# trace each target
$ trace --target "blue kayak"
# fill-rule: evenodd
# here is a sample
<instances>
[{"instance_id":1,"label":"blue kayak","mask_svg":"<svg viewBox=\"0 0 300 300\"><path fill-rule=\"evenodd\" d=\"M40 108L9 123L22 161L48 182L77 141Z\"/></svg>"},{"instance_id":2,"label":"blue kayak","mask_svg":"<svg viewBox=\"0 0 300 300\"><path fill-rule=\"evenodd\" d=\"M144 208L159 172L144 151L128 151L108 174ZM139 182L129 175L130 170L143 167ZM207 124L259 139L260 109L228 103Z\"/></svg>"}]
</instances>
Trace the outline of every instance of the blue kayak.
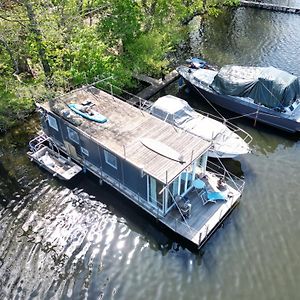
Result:
<instances>
[{"instance_id":1,"label":"blue kayak","mask_svg":"<svg viewBox=\"0 0 300 300\"><path fill-rule=\"evenodd\" d=\"M199 58L194 57L189 59L188 59L185 61L191 65L191 67L198 69L203 68L205 68L207 66L207 62Z\"/></svg>"},{"instance_id":2,"label":"blue kayak","mask_svg":"<svg viewBox=\"0 0 300 300\"><path fill-rule=\"evenodd\" d=\"M89 120L94 121L99 123L103 123L107 122L107 118L101 114L93 110L92 110L90 106L85 106L80 104L72 103L67 105L73 111L83 117Z\"/></svg>"}]
</instances>

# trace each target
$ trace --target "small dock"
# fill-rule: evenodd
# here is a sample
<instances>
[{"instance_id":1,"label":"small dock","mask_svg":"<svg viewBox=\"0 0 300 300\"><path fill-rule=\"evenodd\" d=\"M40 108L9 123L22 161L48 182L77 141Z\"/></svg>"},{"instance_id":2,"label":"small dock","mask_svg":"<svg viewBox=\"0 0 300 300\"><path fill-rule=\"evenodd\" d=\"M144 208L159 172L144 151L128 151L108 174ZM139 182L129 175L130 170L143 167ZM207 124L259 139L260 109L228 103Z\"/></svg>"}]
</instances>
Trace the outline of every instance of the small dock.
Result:
<instances>
[{"instance_id":1,"label":"small dock","mask_svg":"<svg viewBox=\"0 0 300 300\"><path fill-rule=\"evenodd\" d=\"M240 0L240 5L246 7L250 7L263 9L273 11L288 13L300 14L300 8L292 7L289 5L290 1L285 1L286 5L285 5L266 3L262 1L254 1Z\"/></svg>"},{"instance_id":2,"label":"small dock","mask_svg":"<svg viewBox=\"0 0 300 300\"><path fill-rule=\"evenodd\" d=\"M140 101L140 99L144 99L147 100L156 94L161 90L171 83L176 80L179 76L178 72L175 70L172 71L164 77L166 78L157 79L144 75L136 75L134 76L137 80L148 83L149 85L148 87L144 89L135 96L126 101L130 103L130 104L137 105Z\"/></svg>"}]
</instances>

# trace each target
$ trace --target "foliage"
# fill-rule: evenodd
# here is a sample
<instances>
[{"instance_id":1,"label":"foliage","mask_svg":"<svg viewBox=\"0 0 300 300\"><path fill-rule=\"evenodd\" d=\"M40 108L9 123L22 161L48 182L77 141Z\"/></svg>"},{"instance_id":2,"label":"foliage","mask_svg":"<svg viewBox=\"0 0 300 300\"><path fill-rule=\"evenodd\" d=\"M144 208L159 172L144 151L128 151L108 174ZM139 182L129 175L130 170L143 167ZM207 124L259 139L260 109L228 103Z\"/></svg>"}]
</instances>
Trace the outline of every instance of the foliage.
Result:
<instances>
[{"instance_id":1,"label":"foliage","mask_svg":"<svg viewBox=\"0 0 300 300\"><path fill-rule=\"evenodd\" d=\"M219 13L220 4L231 5L237 4L238 0L172 0L43 0L5 0L0 3L0 131L5 129L24 119L33 108L33 102L51 98L55 94L70 90L79 85L93 82L98 79L109 77L111 82L122 88L133 88L136 83L133 79L133 74L144 73L155 76L160 76L162 71L166 71L169 65L167 54L173 51L178 43L184 38L184 32L182 24L201 12Z\"/></svg>"},{"instance_id":2,"label":"foliage","mask_svg":"<svg viewBox=\"0 0 300 300\"><path fill-rule=\"evenodd\" d=\"M240 4L240 0L225 0L224 3L224 5L229 6L238 6Z\"/></svg>"}]
</instances>

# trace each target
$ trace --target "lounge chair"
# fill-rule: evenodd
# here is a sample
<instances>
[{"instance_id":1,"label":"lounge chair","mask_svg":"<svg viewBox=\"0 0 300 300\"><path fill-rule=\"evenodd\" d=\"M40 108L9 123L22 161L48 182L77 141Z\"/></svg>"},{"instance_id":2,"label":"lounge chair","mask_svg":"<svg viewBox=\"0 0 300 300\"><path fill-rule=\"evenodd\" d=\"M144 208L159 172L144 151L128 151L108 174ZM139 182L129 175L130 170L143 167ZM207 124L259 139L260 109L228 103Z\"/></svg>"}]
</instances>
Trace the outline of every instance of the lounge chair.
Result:
<instances>
[{"instance_id":1,"label":"lounge chair","mask_svg":"<svg viewBox=\"0 0 300 300\"><path fill-rule=\"evenodd\" d=\"M209 202L216 203L218 201L227 201L227 199L222 193L218 192L214 192L208 191L205 188L205 192L201 194L201 197L203 204L204 205Z\"/></svg>"}]
</instances>

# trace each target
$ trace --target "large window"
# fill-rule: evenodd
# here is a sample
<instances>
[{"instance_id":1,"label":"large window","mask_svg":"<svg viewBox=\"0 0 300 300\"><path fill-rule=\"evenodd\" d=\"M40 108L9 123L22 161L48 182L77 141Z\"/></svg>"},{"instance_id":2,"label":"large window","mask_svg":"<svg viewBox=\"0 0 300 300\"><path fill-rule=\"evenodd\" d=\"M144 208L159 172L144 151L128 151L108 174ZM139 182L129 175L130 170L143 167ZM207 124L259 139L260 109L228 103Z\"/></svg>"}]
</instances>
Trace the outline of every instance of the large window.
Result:
<instances>
[{"instance_id":1,"label":"large window","mask_svg":"<svg viewBox=\"0 0 300 300\"><path fill-rule=\"evenodd\" d=\"M50 115L48 115L48 122L49 126L56 130L57 131L58 131L58 127L57 120L53 117Z\"/></svg>"},{"instance_id":2,"label":"large window","mask_svg":"<svg viewBox=\"0 0 300 300\"><path fill-rule=\"evenodd\" d=\"M68 127L67 128L69 139L78 144L79 144L79 137L77 132L72 129Z\"/></svg>"},{"instance_id":3,"label":"large window","mask_svg":"<svg viewBox=\"0 0 300 300\"><path fill-rule=\"evenodd\" d=\"M104 149L105 162L112 167L116 169L117 169L117 159L114 155L109 152L105 150Z\"/></svg>"}]
</instances>

